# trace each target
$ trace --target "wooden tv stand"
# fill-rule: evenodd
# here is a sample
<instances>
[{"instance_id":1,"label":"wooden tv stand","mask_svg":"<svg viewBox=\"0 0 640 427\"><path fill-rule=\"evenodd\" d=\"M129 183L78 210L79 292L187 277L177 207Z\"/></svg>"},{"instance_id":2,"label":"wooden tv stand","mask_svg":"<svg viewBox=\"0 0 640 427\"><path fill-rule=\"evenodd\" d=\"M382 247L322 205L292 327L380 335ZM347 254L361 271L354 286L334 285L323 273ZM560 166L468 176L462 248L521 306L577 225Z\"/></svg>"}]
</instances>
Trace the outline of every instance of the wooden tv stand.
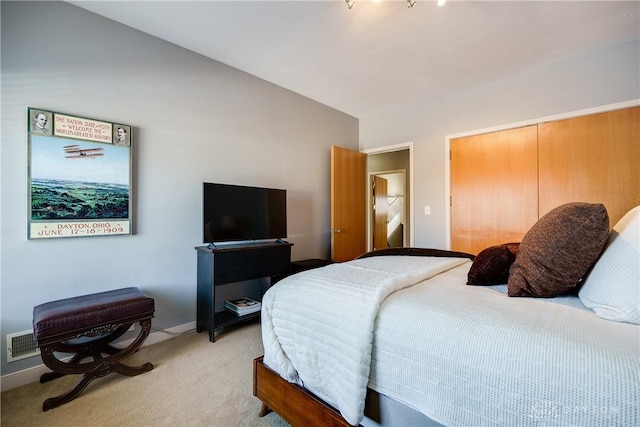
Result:
<instances>
[{"instance_id":1,"label":"wooden tv stand","mask_svg":"<svg viewBox=\"0 0 640 427\"><path fill-rule=\"evenodd\" d=\"M196 331L199 333L207 329L210 341L215 342L215 332L228 326L260 317L260 312L253 313L245 316L238 316L227 311L215 312L216 286L260 278L286 275L291 269L291 243L256 243L254 244L230 245L213 248L206 246L196 247L197 253L197 320Z\"/></svg>"}]
</instances>

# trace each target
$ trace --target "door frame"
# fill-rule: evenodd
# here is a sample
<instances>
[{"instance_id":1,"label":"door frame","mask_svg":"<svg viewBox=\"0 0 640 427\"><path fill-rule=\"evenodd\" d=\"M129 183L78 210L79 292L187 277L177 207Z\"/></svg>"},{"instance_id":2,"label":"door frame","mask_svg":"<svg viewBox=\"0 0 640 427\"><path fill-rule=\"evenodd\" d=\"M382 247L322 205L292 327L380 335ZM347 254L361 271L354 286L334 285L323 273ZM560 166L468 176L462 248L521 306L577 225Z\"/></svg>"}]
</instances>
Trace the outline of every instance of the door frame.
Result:
<instances>
[{"instance_id":1,"label":"door frame","mask_svg":"<svg viewBox=\"0 0 640 427\"><path fill-rule=\"evenodd\" d=\"M409 176L409 193L407 198L409 209L405 207L406 219L409 224L408 243L410 247L415 247L415 232L414 197L415 193L414 172L414 144L412 140L408 142L363 150L360 151L367 155L380 154L408 150L409 152L409 169L407 172ZM367 210L367 251L371 251L372 243L370 238L372 223L368 207ZM367 206L371 206L371 184L367 179Z\"/></svg>"}]
</instances>

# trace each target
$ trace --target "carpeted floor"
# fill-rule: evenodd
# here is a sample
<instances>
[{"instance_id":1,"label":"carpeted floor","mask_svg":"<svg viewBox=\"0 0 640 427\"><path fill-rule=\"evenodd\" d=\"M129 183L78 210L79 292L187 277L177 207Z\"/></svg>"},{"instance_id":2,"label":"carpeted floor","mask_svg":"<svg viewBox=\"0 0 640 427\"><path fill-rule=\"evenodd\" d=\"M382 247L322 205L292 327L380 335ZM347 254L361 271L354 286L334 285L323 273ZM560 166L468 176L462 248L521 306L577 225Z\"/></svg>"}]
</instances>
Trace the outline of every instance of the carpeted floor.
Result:
<instances>
[{"instance_id":1,"label":"carpeted floor","mask_svg":"<svg viewBox=\"0 0 640 427\"><path fill-rule=\"evenodd\" d=\"M207 334L193 332L143 348L125 361L132 366L148 362L154 363L154 370L135 377L125 377L116 373L94 380L80 396L71 402L46 412L42 412L42 403L46 398L56 396L68 390L80 376L62 377L46 384L32 383L2 393L0 410L2 427L107 426L170 426L174 427L203 426L221 427L232 426L284 427L289 425L273 412L262 418L257 416L262 403L252 395L252 360L263 353L259 323L251 323L228 330L218 336L215 343L210 343Z\"/></svg>"}]
</instances>

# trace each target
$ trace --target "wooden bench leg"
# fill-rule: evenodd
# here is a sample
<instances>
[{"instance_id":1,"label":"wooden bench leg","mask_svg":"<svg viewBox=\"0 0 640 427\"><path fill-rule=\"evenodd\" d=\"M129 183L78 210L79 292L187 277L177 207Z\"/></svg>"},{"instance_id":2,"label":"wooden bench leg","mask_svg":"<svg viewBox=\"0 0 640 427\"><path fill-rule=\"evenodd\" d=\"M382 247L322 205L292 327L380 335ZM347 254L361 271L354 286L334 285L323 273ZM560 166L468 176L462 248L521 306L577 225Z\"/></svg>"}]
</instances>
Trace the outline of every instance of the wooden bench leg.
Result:
<instances>
[{"instance_id":1,"label":"wooden bench leg","mask_svg":"<svg viewBox=\"0 0 640 427\"><path fill-rule=\"evenodd\" d=\"M128 330L131 324L121 326L111 333L96 339L85 342L76 343L64 342L54 343L42 346L41 351L43 361L53 372L43 374L40 379L41 384L67 374L83 374L82 378L76 383L72 389L62 395L45 400L43 407L44 412L48 410L69 402L78 396L87 386L94 379L105 376L112 372L127 376L134 376L153 370L153 365L149 363L134 367L123 364L122 360L138 350L149 334L151 323L150 319L140 320L141 330L137 338L128 347L120 349L109 345ZM69 361L65 362L56 357L55 352L64 353L76 353ZM92 361L83 362L88 359Z\"/></svg>"},{"instance_id":2,"label":"wooden bench leg","mask_svg":"<svg viewBox=\"0 0 640 427\"><path fill-rule=\"evenodd\" d=\"M58 378L66 375L66 373L58 372L48 372L41 375L40 379L40 383L44 383ZM69 365L76 365L80 363L84 359L90 356L90 354L85 352L79 352L73 356L67 363Z\"/></svg>"},{"instance_id":3,"label":"wooden bench leg","mask_svg":"<svg viewBox=\"0 0 640 427\"><path fill-rule=\"evenodd\" d=\"M80 381L77 382L72 389L65 393L56 397L46 399L43 404L43 411L47 411L62 405L76 398L96 376L92 373L88 373L83 376Z\"/></svg>"}]
</instances>

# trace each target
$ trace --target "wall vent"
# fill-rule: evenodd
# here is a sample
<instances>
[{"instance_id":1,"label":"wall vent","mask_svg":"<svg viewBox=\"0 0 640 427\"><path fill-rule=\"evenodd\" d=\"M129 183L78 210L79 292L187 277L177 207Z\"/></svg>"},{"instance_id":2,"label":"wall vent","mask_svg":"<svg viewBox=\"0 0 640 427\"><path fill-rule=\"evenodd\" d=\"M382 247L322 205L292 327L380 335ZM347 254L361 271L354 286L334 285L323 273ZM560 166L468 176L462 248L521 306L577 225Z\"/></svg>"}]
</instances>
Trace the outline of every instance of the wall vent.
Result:
<instances>
[{"instance_id":1,"label":"wall vent","mask_svg":"<svg viewBox=\"0 0 640 427\"><path fill-rule=\"evenodd\" d=\"M20 332L7 335L7 361L11 362L22 359L39 355L41 350L37 347L37 343L34 339L33 330L28 330L26 331Z\"/></svg>"}]
</instances>

